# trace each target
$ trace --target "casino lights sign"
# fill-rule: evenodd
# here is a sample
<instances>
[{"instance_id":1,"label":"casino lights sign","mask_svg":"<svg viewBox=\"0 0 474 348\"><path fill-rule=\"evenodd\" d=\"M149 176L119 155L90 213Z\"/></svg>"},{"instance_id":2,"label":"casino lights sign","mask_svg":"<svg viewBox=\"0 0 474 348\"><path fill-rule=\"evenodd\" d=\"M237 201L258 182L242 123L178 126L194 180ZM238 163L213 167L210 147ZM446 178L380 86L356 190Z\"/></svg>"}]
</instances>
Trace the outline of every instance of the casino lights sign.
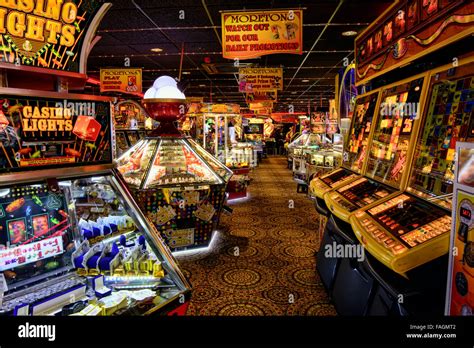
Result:
<instances>
[{"instance_id":1,"label":"casino lights sign","mask_svg":"<svg viewBox=\"0 0 474 348\"><path fill-rule=\"evenodd\" d=\"M76 0L0 0L0 31L1 35L0 62L69 71L85 73L80 65L82 50L86 37L90 41L89 28L94 18L100 11L104 11L108 6L97 0L86 1Z\"/></svg>"},{"instance_id":2,"label":"casino lights sign","mask_svg":"<svg viewBox=\"0 0 474 348\"><path fill-rule=\"evenodd\" d=\"M110 103L105 100L80 100L72 99L62 100L50 98L26 97L9 96L3 95L0 99L0 167L0 173L5 172L54 166L81 165L93 163L108 163L112 162L110 129L111 123L111 114Z\"/></svg>"},{"instance_id":3,"label":"casino lights sign","mask_svg":"<svg viewBox=\"0 0 474 348\"><path fill-rule=\"evenodd\" d=\"M296 54L302 54L302 48L303 42L302 38L303 28L303 10L279 10L257 11L233 12L225 12L221 14L222 38L222 45L223 57L229 59L250 59L259 57L265 55L281 53Z\"/></svg>"}]
</instances>

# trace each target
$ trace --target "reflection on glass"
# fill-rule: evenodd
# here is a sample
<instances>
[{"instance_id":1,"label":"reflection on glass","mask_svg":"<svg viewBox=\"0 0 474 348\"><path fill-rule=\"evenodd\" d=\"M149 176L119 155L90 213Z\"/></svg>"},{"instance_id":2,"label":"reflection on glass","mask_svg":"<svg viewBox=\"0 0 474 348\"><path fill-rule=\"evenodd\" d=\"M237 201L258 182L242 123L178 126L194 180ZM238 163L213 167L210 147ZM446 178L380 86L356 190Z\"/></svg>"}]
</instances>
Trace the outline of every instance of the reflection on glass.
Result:
<instances>
[{"instance_id":1,"label":"reflection on glass","mask_svg":"<svg viewBox=\"0 0 474 348\"><path fill-rule=\"evenodd\" d=\"M414 121L418 114L419 99L421 94L423 78L411 82L388 89L382 90L382 100L369 154L367 173L368 176L389 184L396 186L400 185L401 179L407 164L407 154L413 128Z\"/></svg>"},{"instance_id":2,"label":"reflection on glass","mask_svg":"<svg viewBox=\"0 0 474 348\"><path fill-rule=\"evenodd\" d=\"M414 155L414 163L409 184L409 190L413 193L444 207L451 209L451 199L452 195L455 164L455 147L457 141L472 142L474 95L474 78L472 74L474 63L459 66L455 71L443 71L432 77L426 107L426 115L418 138ZM466 166L462 172L464 180L471 181L468 177L471 166Z\"/></svg>"},{"instance_id":3,"label":"reflection on glass","mask_svg":"<svg viewBox=\"0 0 474 348\"><path fill-rule=\"evenodd\" d=\"M369 135L375 111L378 95L378 93L373 93L366 96L359 97L356 102L355 111L353 117L349 135L345 147L344 165L357 173L361 173L362 168L366 155Z\"/></svg>"}]
</instances>

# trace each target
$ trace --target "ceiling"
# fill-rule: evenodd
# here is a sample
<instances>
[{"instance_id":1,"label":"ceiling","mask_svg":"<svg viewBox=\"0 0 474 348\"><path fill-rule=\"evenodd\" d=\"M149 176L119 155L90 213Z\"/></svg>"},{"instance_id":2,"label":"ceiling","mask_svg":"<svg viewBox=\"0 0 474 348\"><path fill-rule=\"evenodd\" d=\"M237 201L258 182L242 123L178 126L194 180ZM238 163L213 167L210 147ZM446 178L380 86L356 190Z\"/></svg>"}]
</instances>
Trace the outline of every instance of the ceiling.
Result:
<instances>
[{"instance_id":1,"label":"ceiling","mask_svg":"<svg viewBox=\"0 0 474 348\"><path fill-rule=\"evenodd\" d=\"M165 74L178 78L181 52L184 46L183 71L179 84L186 96L204 97L205 101L238 103L245 107L245 96L238 91L237 74L209 74L202 65L207 58L214 64L233 64L232 60L222 58L220 41L221 31L220 11L227 10L289 8L289 2L277 0L264 1L230 0L120 0L112 1L113 5L102 21L97 33L101 38L91 52L88 62L88 74L97 78L101 67L124 67L126 58L130 58L130 66L143 68L143 89L149 88L157 77ZM343 67L344 58L353 59L354 37L343 36L342 32L351 30L360 32L389 6L394 0L344 0L341 5L339 0L302 0L291 2L291 8L303 8L303 55L283 54L266 55L261 58L241 61L261 67L284 67L284 91L280 92L274 111L288 112L289 105L293 105L295 111L307 111L308 107L327 106L327 101L334 97L335 74ZM162 52L152 52L151 48L161 48Z\"/></svg>"}]
</instances>

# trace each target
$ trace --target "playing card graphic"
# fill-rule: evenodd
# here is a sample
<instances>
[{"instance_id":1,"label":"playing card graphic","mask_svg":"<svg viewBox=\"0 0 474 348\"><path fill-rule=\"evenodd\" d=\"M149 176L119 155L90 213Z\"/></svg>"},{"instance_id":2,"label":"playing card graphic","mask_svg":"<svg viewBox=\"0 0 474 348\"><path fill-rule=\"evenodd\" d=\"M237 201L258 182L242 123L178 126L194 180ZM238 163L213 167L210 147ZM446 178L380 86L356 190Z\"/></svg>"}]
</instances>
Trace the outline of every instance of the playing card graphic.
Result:
<instances>
[{"instance_id":1,"label":"playing card graphic","mask_svg":"<svg viewBox=\"0 0 474 348\"><path fill-rule=\"evenodd\" d=\"M156 218L155 223L158 225L162 225L166 223L172 219L176 216L176 213L174 209L170 206L166 206L164 207L159 207L156 213Z\"/></svg>"},{"instance_id":2,"label":"playing card graphic","mask_svg":"<svg viewBox=\"0 0 474 348\"><path fill-rule=\"evenodd\" d=\"M194 205L199 203L199 192L197 191L186 191L182 193L182 196L185 201L186 204L189 205Z\"/></svg>"},{"instance_id":3,"label":"playing card graphic","mask_svg":"<svg viewBox=\"0 0 474 348\"><path fill-rule=\"evenodd\" d=\"M195 217L196 217L204 221L210 221L215 213L215 209L214 208L211 204L207 203L203 204L201 204L194 213Z\"/></svg>"}]
</instances>

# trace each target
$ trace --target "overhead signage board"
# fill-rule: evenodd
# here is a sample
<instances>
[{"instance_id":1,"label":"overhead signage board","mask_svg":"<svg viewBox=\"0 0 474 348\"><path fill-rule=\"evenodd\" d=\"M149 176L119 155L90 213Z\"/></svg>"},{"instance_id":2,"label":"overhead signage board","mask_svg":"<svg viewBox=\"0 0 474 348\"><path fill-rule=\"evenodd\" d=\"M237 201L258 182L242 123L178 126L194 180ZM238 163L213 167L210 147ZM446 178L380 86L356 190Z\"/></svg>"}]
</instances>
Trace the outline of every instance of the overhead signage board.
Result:
<instances>
[{"instance_id":1,"label":"overhead signage board","mask_svg":"<svg viewBox=\"0 0 474 348\"><path fill-rule=\"evenodd\" d=\"M277 102L278 100L278 94L276 88L275 90L263 91L255 91L248 93L246 93L246 102L248 103L252 102L265 101Z\"/></svg>"},{"instance_id":2,"label":"overhead signage board","mask_svg":"<svg viewBox=\"0 0 474 348\"><path fill-rule=\"evenodd\" d=\"M110 5L98 0L89 1L75 0L66 1L58 0L24 0L20 1L10 0L1 0L0 5L0 31L1 35L0 62L79 73L85 73L85 63L92 39L100 19Z\"/></svg>"},{"instance_id":3,"label":"overhead signage board","mask_svg":"<svg viewBox=\"0 0 474 348\"><path fill-rule=\"evenodd\" d=\"M142 68L104 68L100 70L100 92L121 92L125 93L138 94L142 92Z\"/></svg>"},{"instance_id":4,"label":"overhead signage board","mask_svg":"<svg viewBox=\"0 0 474 348\"><path fill-rule=\"evenodd\" d=\"M291 54L302 54L303 12L301 9L292 9L288 10L276 10L233 12L223 12L221 15L222 37L222 45L223 57L229 59L237 59L242 60L260 57L265 55L282 53Z\"/></svg>"},{"instance_id":5,"label":"overhead signage board","mask_svg":"<svg viewBox=\"0 0 474 348\"><path fill-rule=\"evenodd\" d=\"M239 68L239 91L248 93L255 92L261 92L278 90L283 91L283 68Z\"/></svg>"}]
</instances>

